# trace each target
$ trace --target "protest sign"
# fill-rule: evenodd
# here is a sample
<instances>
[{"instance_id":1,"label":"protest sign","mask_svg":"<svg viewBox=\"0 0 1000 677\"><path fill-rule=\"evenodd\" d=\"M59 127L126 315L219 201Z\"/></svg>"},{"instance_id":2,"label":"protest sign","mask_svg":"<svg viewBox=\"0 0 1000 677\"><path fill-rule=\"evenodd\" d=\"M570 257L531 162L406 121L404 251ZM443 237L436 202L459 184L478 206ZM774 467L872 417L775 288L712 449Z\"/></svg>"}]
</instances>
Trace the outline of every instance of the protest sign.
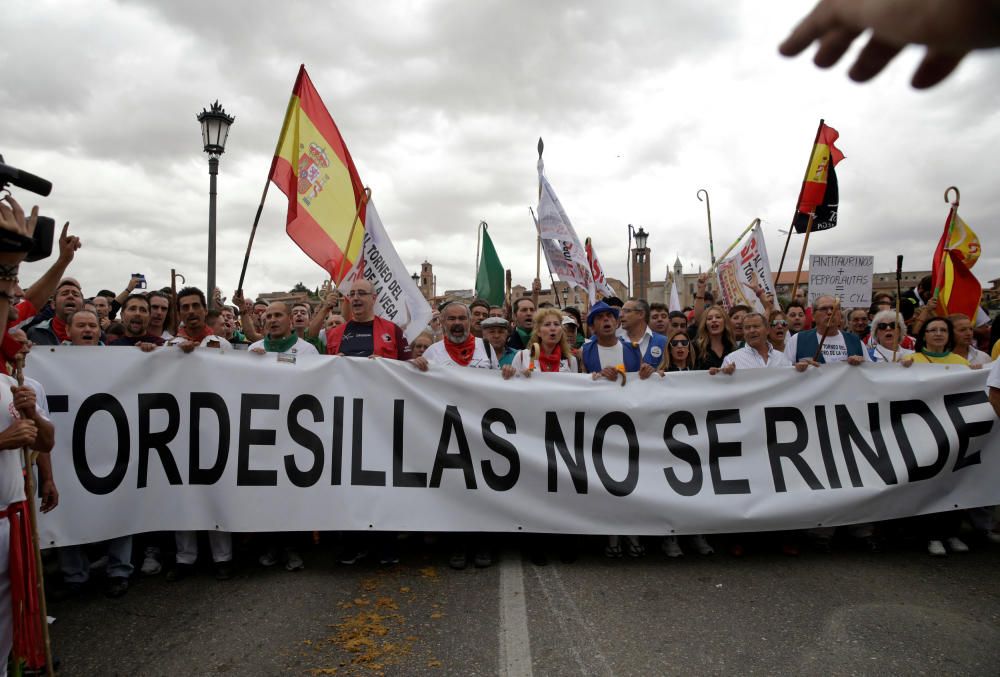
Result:
<instances>
[{"instance_id":1,"label":"protest sign","mask_svg":"<svg viewBox=\"0 0 1000 677\"><path fill-rule=\"evenodd\" d=\"M810 255L808 300L811 305L818 296L831 296L838 299L843 308L869 308L871 301L874 256L834 255Z\"/></svg>"}]
</instances>

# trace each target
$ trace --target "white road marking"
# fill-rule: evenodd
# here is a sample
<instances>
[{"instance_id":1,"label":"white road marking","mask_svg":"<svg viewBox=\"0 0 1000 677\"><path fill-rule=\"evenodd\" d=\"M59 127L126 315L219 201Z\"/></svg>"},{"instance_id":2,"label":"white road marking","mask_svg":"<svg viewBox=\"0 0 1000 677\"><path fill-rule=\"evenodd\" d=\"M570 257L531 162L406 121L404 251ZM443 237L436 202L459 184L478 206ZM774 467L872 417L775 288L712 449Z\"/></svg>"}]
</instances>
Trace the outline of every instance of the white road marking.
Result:
<instances>
[{"instance_id":1,"label":"white road marking","mask_svg":"<svg viewBox=\"0 0 1000 677\"><path fill-rule=\"evenodd\" d=\"M500 612L499 635L500 646L499 651L500 660L499 673L502 677L532 677L532 667L523 576L523 570L520 555L515 552L507 552L502 556L500 564L499 601Z\"/></svg>"}]
</instances>

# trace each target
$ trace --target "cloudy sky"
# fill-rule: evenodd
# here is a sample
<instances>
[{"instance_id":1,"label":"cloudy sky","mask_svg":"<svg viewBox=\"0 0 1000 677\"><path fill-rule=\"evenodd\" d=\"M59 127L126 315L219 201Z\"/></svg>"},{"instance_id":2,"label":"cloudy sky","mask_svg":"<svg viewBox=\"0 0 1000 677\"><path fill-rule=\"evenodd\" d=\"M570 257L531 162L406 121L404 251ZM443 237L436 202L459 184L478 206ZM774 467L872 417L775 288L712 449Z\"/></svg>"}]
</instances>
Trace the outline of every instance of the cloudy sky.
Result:
<instances>
[{"instance_id":1,"label":"cloudy sky","mask_svg":"<svg viewBox=\"0 0 1000 677\"><path fill-rule=\"evenodd\" d=\"M145 273L155 287L168 283L171 266L200 286L205 281L208 199L207 161L195 115L217 98L235 118L219 176L219 281L228 297L237 281L249 233L298 66L304 62L350 149L402 259L414 271L425 258L434 264L439 290L472 287L477 223L486 219L501 259L517 281L529 285L535 269L534 233L527 207L536 199L536 141L544 136L546 172L581 237L591 236L609 276L625 278L627 223L649 230L654 280L679 256L689 272L709 263L705 210L695 193L702 187L710 192L717 254L756 216L762 219L775 270L819 117L838 130L847 159L838 167L841 191L840 226L810 238L812 254L875 254L877 270L890 270L901 253L907 269L927 269L947 212L942 193L948 185L960 186L963 218L980 234L985 250L974 272L984 281L1000 276L1000 192L996 191L1000 132L1000 53L973 55L944 84L922 93L907 85L922 50L910 48L871 84L855 85L845 75L850 59L828 72L815 69L808 54L790 61L779 56L776 47L809 7L801 1L575 2L486 1L341 3L244 1L236 3L14 0L6 5L0 88L0 150L8 163L51 179L56 186L41 208L85 241L72 269L88 291L123 288L131 272ZM316 287L324 274L284 234L285 197L270 190L250 262L247 293L288 289L299 280ZM36 262L22 278L29 283L46 265ZM802 237L794 237L789 256L796 261Z\"/></svg>"}]
</instances>

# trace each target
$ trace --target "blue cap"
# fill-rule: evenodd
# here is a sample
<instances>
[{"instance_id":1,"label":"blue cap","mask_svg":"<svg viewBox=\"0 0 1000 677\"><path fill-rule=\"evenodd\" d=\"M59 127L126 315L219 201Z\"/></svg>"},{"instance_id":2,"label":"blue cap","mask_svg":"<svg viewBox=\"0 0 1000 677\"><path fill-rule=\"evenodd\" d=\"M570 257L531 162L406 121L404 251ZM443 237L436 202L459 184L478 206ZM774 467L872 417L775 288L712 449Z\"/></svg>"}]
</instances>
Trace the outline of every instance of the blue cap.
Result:
<instances>
[{"instance_id":1,"label":"blue cap","mask_svg":"<svg viewBox=\"0 0 1000 677\"><path fill-rule=\"evenodd\" d=\"M591 309L587 317L587 322L588 326L593 324L594 319L599 313L609 312L614 316L616 320L619 318L619 309L602 301L599 301L591 307Z\"/></svg>"}]
</instances>

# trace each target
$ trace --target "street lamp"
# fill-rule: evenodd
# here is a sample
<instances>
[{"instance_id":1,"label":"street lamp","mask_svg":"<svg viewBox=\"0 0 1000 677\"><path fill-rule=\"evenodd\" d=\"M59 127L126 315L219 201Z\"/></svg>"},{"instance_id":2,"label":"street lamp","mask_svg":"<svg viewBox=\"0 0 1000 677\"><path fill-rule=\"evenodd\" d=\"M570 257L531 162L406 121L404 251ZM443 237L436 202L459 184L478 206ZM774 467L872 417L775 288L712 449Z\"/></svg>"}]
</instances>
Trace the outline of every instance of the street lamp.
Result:
<instances>
[{"instance_id":1,"label":"street lamp","mask_svg":"<svg viewBox=\"0 0 1000 677\"><path fill-rule=\"evenodd\" d=\"M631 276L632 259L638 264L637 277L634 294L637 298L645 298L645 267L648 262L647 260L648 254L646 250L646 246L648 235L641 226L637 230L630 224L628 224L628 229L630 244L634 236L635 246L634 251L630 245L629 252L630 259L628 268L630 287L631 289Z\"/></svg>"},{"instance_id":2,"label":"street lamp","mask_svg":"<svg viewBox=\"0 0 1000 677\"><path fill-rule=\"evenodd\" d=\"M201 125L204 147L204 151L209 154L210 194L209 212L208 273L206 296L210 299L209 306L214 306L214 292L216 285L216 199L217 193L216 186L219 162L219 158L224 152L230 126L234 123L235 117L228 115L217 101L209 109L205 109L196 117Z\"/></svg>"}]
</instances>

